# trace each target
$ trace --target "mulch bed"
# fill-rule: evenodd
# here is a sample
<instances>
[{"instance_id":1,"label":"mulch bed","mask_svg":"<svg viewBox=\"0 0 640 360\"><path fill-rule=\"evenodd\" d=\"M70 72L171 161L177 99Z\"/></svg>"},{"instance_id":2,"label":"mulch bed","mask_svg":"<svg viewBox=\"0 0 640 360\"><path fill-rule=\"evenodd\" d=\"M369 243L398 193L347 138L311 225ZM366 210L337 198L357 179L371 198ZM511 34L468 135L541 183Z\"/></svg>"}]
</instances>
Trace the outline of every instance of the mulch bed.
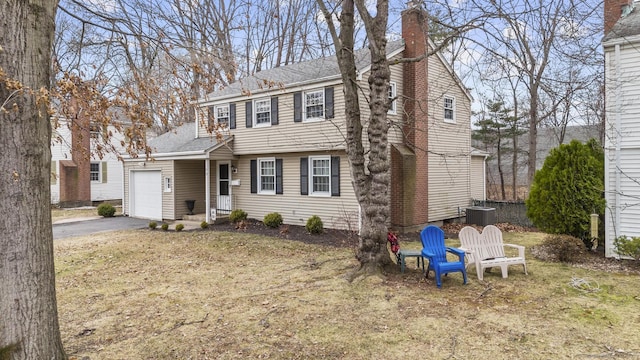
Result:
<instances>
[{"instance_id":1,"label":"mulch bed","mask_svg":"<svg viewBox=\"0 0 640 360\"><path fill-rule=\"evenodd\" d=\"M347 248L355 248L359 245L357 233L344 230L327 229L321 234L311 234L307 232L304 226L288 225L282 225L278 228L271 228L265 225L261 221L249 219L240 225L229 223L216 224L211 226L214 231L242 232L292 240L311 244ZM604 257L604 250L600 248L595 252L587 251L583 260L573 266L584 268L610 272L618 272L634 274L640 274L640 263L632 260L609 258ZM445 232L445 236L449 238L457 238L460 230L469 224L453 223L447 223L441 227ZM495 224L504 232L534 232L538 229L525 227L504 223ZM419 241L419 232L398 234L398 238L401 244L405 241ZM544 261L550 260L535 252L533 255ZM471 225L481 231L483 227Z\"/></svg>"}]
</instances>

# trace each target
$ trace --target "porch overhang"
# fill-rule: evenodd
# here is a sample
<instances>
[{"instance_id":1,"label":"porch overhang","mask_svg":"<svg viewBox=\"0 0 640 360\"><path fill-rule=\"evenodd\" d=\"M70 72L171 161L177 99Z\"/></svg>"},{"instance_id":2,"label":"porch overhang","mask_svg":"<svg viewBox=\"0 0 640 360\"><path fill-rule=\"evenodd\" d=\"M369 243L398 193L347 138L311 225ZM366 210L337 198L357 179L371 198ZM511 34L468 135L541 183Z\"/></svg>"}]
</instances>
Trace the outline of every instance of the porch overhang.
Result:
<instances>
[{"instance_id":1,"label":"porch overhang","mask_svg":"<svg viewBox=\"0 0 640 360\"><path fill-rule=\"evenodd\" d=\"M122 156L124 162L130 162L152 160L233 160L237 159L233 152L233 134L220 140L209 138L197 138L175 149L177 151L157 152L152 152L147 158L142 156L136 158L127 154Z\"/></svg>"}]
</instances>

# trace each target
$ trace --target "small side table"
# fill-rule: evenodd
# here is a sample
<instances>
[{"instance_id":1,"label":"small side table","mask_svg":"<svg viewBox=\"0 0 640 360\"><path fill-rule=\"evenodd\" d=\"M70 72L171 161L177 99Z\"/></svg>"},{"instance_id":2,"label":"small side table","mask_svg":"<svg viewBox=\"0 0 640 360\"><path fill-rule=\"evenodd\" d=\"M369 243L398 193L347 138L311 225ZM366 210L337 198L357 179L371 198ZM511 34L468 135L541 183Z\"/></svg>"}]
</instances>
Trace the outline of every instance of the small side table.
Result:
<instances>
[{"instance_id":1,"label":"small side table","mask_svg":"<svg viewBox=\"0 0 640 360\"><path fill-rule=\"evenodd\" d=\"M406 263L405 259L408 257L416 257L416 265L419 269L421 264L423 270L424 272L424 259L420 250L399 250L397 254L398 263L400 264L401 268L401 272L404 273Z\"/></svg>"}]
</instances>

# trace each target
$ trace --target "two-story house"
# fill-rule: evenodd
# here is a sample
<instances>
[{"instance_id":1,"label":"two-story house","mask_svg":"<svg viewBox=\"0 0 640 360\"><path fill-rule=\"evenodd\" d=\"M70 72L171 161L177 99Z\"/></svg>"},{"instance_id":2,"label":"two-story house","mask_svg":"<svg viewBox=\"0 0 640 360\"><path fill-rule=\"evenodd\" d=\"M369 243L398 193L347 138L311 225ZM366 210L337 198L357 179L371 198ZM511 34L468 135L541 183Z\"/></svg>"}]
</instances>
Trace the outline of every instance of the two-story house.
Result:
<instances>
[{"instance_id":1,"label":"two-story house","mask_svg":"<svg viewBox=\"0 0 640 360\"><path fill-rule=\"evenodd\" d=\"M607 203L605 214L605 253L607 257L617 256L613 245L615 238L624 235L631 237L640 236L640 201L640 51L640 3L632 0L605 0L605 35L603 42L605 57L605 96L606 100L605 119L605 195Z\"/></svg>"},{"instance_id":2,"label":"two-story house","mask_svg":"<svg viewBox=\"0 0 640 360\"><path fill-rule=\"evenodd\" d=\"M208 222L213 215L239 209L246 211L250 218L259 219L272 212L280 212L286 224L304 225L309 217L317 214L328 228L357 229L360 209L354 193L346 149L346 135L342 81L335 55L262 71L238 81L199 100L200 116L195 124L187 124L150 142L152 159L124 157L124 213L132 216L153 219L180 219L188 213L188 200L195 200L195 213L204 214ZM471 97L442 56L434 55L420 61L392 64L389 95L393 102L387 118L391 125L388 135L391 181L389 200L391 205L391 226L399 231L416 230L428 223L459 217L463 209L471 204L472 193L484 188L484 173L471 174L470 116ZM434 46L426 35L426 12L414 7L403 11L402 40L389 42L386 47L389 59L418 57ZM361 88L367 93L370 62L368 49L361 49L355 55ZM369 110L363 95L360 107L363 121L368 118ZM223 127L219 136L212 135L208 128ZM364 140L367 147L366 122Z\"/></svg>"}]
</instances>

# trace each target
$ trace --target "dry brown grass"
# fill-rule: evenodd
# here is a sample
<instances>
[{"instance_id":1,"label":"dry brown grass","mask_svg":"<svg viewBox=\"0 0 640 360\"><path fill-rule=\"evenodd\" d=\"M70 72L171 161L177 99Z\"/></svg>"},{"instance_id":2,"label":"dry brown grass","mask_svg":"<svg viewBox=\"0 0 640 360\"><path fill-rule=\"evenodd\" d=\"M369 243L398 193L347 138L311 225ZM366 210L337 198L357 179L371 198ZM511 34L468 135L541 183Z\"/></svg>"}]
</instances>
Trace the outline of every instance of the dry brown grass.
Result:
<instances>
[{"instance_id":1,"label":"dry brown grass","mask_svg":"<svg viewBox=\"0 0 640 360\"><path fill-rule=\"evenodd\" d=\"M136 230L60 240L55 243L59 314L65 348L73 359L234 359L240 358L305 359L571 359L598 357L640 357L640 292L637 275L599 272L528 258L528 276L519 268L512 268L507 279L502 279L496 269L479 282L473 269L469 271L469 285L463 286L460 274L451 274L443 280L443 288L439 291L432 280L425 280L411 260L406 274L390 273L385 279L370 277L349 284L344 276L357 265L352 250L320 246L241 233L195 232L171 233L146 230ZM505 234L505 240L529 246L541 242L542 234ZM419 248L418 243L402 243L407 247ZM591 290L576 278L589 281Z\"/></svg>"},{"instance_id":2,"label":"dry brown grass","mask_svg":"<svg viewBox=\"0 0 640 360\"><path fill-rule=\"evenodd\" d=\"M52 222L55 222L59 220L88 217L98 216L97 208L93 207L93 208L51 208ZM116 211L115 216L121 215L121 206L116 206Z\"/></svg>"}]
</instances>

